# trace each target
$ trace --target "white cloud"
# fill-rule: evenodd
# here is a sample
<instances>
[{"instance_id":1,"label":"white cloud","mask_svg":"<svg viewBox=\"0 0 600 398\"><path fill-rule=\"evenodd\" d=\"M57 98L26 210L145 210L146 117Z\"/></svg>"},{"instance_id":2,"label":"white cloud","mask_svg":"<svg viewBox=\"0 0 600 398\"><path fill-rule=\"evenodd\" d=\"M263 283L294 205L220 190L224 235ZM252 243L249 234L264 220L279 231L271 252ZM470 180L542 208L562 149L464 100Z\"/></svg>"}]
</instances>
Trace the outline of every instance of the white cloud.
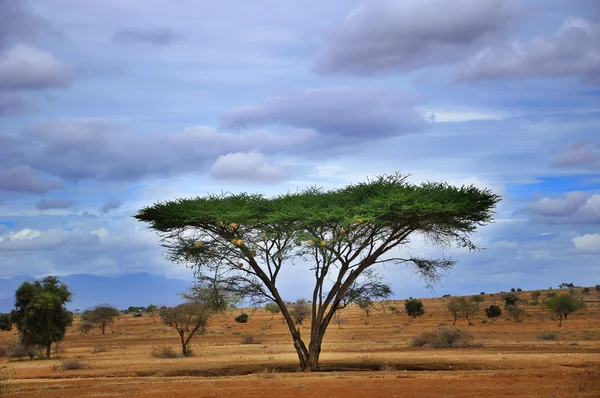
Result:
<instances>
[{"instance_id":1,"label":"white cloud","mask_svg":"<svg viewBox=\"0 0 600 398\"><path fill-rule=\"evenodd\" d=\"M588 253L600 253L600 234L584 234L586 235L579 236L572 239L574 246L580 251Z\"/></svg>"},{"instance_id":2,"label":"white cloud","mask_svg":"<svg viewBox=\"0 0 600 398\"><path fill-rule=\"evenodd\" d=\"M209 173L213 179L234 180L245 180L271 182L272 183L282 181L285 177L285 170L280 166L271 164L267 158L262 154L254 152L244 152L240 153L230 153L219 157L213 165Z\"/></svg>"}]
</instances>

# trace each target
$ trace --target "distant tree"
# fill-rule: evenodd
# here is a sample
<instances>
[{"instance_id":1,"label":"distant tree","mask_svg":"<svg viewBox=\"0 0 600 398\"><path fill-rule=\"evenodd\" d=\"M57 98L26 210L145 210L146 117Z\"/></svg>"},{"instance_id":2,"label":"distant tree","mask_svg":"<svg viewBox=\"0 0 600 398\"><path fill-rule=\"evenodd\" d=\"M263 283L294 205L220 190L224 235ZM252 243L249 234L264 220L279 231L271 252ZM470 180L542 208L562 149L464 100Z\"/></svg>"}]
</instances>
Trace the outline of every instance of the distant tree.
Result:
<instances>
[{"instance_id":1,"label":"distant tree","mask_svg":"<svg viewBox=\"0 0 600 398\"><path fill-rule=\"evenodd\" d=\"M417 316L421 316L425 314L425 313L422 301L417 299L407 299L409 300L405 300L405 308L407 315L411 316L414 320Z\"/></svg>"},{"instance_id":2,"label":"distant tree","mask_svg":"<svg viewBox=\"0 0 600 398\"><path fill-rule=\"evenodd\" d=\"M504 293L502 297L505 303L505 308L511 305L516 305L519 300L519 298L516 294L512 293Z\"/></svg>"},{"instance_id":3,"label":"distant tree","mask_svg":"<svg viewBox=\"0 0 600 398\"><path fill-rule=\"evenodd\" d=\"M591 289L588 287L584 287L583 291L583 295L584 294L586 295L590 293Z\"/></svg>"},{"instance_id":4,"label":"distant tree","mask_svg":"<svg viewBox=\"0 0 600 398\"><path fill-rule=\"evenodd\" d=\"M517 305L518 304L510 304L505 307L506 310L512 315L515 322L519 322L519 317L525 314L525 310Z\"/></svg>"},{"instance_id":5,"label":"distant tree","mask_svg":"<svg viewBox=\"0 0 600 398\"><path fill-rule=\"evenodd\" d=\"M478 306L482 303L484 302L484 298L479 295L474 295L470 297L470 300Z\"/></svg>"},{"instance_id":6,"label":"distant tree","mask_svg":"<svg viewBox=\"0 0 600 398\"><path fill-rule=\"evenodd\" d=\"M517 288L517 292L522 292L522 289L521 288Z\"/></svg>"},{"instance_id":7,"label":"distant tree","mask_svg":"<svg viewBox=\"0 0 600 398\"><path fill-rule=\"evenodd\" d=\"M12 322L9 313L0 313L0 331L8 331L12 330Z\"/></svg>"},{"instance_id":8,"label":"distant tree","mask_svg":"<svg viewBox=\"0 0 600 398\"><path fill-rule=\"evenodd\" d=\"M541 292L539 291L534 291L531 295L533 301L538 302L541 295Z\"/></svg>"},{"instance_id":9,"label":"distant tree","mask_svg":"<svg viewBox=\"0 0 600 398\"><path fill-rule=\"evenodd\" d=\"M559 286L560 289L573 288L575 287L573 283L561 283Z\"/></svg>"},{"instance_id":10,"label":"distant tree","mask_svg":"<svg viewBox=\"0 0 600 398\"><path fill-rule=\"evenodd\" d=\"M82 320L79 325L79 331L84 334L89 334L94 325L95 324L91 322L86 320Z\"/></svg>"},{"instance_id":11,"label":"distant tree","mask_svg":"<svg viewBox=\"0 0 600 398\"><path fill-rule=\"evenodd\" d=\"M514 292L512 293L516 292L516 290L513 286L513 288L511 288L511 292Z\"/></svg>"},{"instance_id":12,"label":"distant tree","mask_svg":"<svg viewBox=\"0 0 600 398\"><path fill-rule=\"evenodd\" d=\"M306 317L310 315L311 307L307 303L306 299L298 299L295 304L291 308L290 313L294 320L295 324L302 324L302 322Z\"/></svg>"},{"instance_id":13,"label":"distant tree","mask_svg":"<svg viewBox=\"0 0 600 398\"><path fill-rule=\"evenodd\" d=\"M150 305L146 307L148 312L153 320L153 322L156 322L156 312L158 309L157 305L151 304Z\"/></svg>"},{"instance_id":14,"label":"distant tree","mask_svg":"<svg viewBox=\"0 0 600 398\"><path fill-rule=\"evenodd\" d=\"M82 320L87 321L98 326L103 334L105 334L106 327L113 324L116 319L120 316L120 311L112 306L99 306L91 310L84 311L84 312L81 316Z\"/></svg>"},{"instance_id":15,"label":"distant tree","mask_svg":"<svg viewBox=\"0 0 600 398\"><path fill-rule=\"evenodd\" d=\"M486 316L489 318L496 318L500 316L502 312L499 306L494 305L490 305L490 307L485 309Z\"/></svg>"},{"instance_id":16,"label":"distant tree","mask_svg":"<svg viewBox=\"0 0 600 398\"><path fill-rule=\"evenodd\" d=\"M473 325L470 320L470 316L474 315L479 309L479 302L480 296L473 296L468 298L466 297L461 297L460 302L460 311L463 316L467 319L469 325Z\"/></svg>"},{"instance_id":17,"label":"distant tree","mask_svg":"<svg viewBox=\"0 0 600 398\"><path fill-rule=\"evenodd\" d=\"M595 285L595 290L598 292L600 292L600 284L596 284L598 285Z\"/></svg>"},{"instance_id":18,"label":"distant tree","mask_svg":"<svg viewBox=\"0 0 600 398\"><path fill-rule=\"evenodd\" d=\"M368 297L358 301L357 304L360 309L365 312L365 314L368 318L370 315L370 311L373 307L373 301L369 298Z\"/></svg>"},{"instance_id":19,"label":"distant tree","mask_svg":"<svg viewBox=\"0 0 600 398\"><path fill-rule=\"evenodd\" d=\"M480 295L485 295L485 292L481 291L483 292L480 292Z\"/></svg>"},{"instance_id":20,"label":"distant tree","mask_svg":"<svg viewBox=\"0 0 600 398\"><path fill-rule=\"evenodd\" d=\"M207 322L210 317L211 313L210 309L200 304L188 302L170 308L162 309L160 315L163 322L167 325L174 327L179 334L182 347L182 354L188 357L191 353L189 349L189 343L196 333L200 334L204 333Z\"/></svg>"},{"instance_id":21,"label":"distant tree","mask_svg":"<svg viewBox=\"0 0 600 398\"><path fill-rule=\"evenodd\" d=\"M392 314L396 314L398 311L398 307L393 305L389 306L388 308L391 312Z\"/></svg>"},{"instance_id":22,"label":"distant tree","mask_svg":"<svg viewBox=\"0 0 600 398\"><path fill-rule=\"evenodd\" d=\"M272 317L273 318L275 314L277 314L281 313L281 309L280 308L276 303L272 302L265 304L265 310L270 313L271 313Z\"/></svg>"},{"instance_id":23,"label":"distant tree","mask_svg":"<svg viewBox=\"0 0 600 398\"><path fill-rule=\"evenodd\" d=\"M65 303L70 302L72 295L67 286L54 276L48 276L43 279L31 282L25 282L15 291L15 308L11 313L11 319L19 331L22 344L27 347L36 346L44 347L46 351L46 357L50 359L52 343L59 342L64 338L67 327L71 325L73 318L72 313L66 309Z\"/></svg>"},{"instance_id":24,"label":"distant tree","mask_svg":"<svg viewBox=\"0 0 600 398\"><path fill-rule=\"evenodd\" d=\"M559 327L561 327L563 318L566 320L569 314L578 310L584 307L584 302L570 295L566 294L560 294L562 295L557 295L546 300L545 304L554 314L558 315L559 319Z\"/></svg>"},{"instance_id":25,"label":"distant tree","mask_svg":"<svg viewBox=\"0 0 600 398\"><path fill-rule=\"evenodd\" d=\"M371 269L367 269L363 273L359 279L358 279L350 286L342 300L338 305L338 312L344 309L351 303L356 303L360 309L364 311L368 318L371 309L374 308L374 301L387 300L392 294L392 290L390 284L385 281L382 276Z\"/></svg>"},{"instance_id":26,"label":"distant tree","mask_svg":"<svg viewBox=\"0 0 600 398\"><path fill-rule=\"evenodd\" d=\"M455 297L456 298L451 298L448 303L447 306L448 311L452 314L453 318L453 324L454 326L460 314L461 309L460 304L460 299Z\"/></svg>"}]
</instances>

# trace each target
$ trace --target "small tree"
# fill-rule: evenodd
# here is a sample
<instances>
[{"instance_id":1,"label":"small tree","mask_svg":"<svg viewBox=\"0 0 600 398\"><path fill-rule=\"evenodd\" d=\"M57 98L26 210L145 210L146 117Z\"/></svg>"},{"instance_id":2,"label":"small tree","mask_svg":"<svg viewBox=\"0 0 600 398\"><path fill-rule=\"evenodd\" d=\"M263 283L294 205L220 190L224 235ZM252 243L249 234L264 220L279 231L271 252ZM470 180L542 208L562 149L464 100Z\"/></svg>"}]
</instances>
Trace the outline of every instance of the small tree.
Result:
<instances>
[{"instance_id":1,"label":"small tree","mask_svg":"<svg viewBox=\"0 0 600 398\"><path fill-rule=\"evenodd\" d=\"M294 320L295 324L302 324L302 322L306 317L310 315L311 307L307 303L306 299L298 299L291 309L290 312Z\"/></svg>"},{"instance_id":2,"label":"small tree","mask_svg":"<svg viewBox=\"0 0 600 398\"><path fill-rule=\"evenodd\" d=\"M570 295L566 294L560 294L562 295L557 295L546 300L545 304L554 314L558 315L559 319L559 327L561 327L563 318L566 320L569 314L578 310L584 306L584 302Z\"/></svg>"},{"instance_id":3,"label":"small tree","mask_svg":"<svg viewBox=\"0 0 600 398\"><path fill-rule=\"evenodd\" d=\"M236 323L247 323L249 318L248 314L243 312L244 313L242 313L236 317L234 319Z\"/></svg>"},{"instance_id":4,"label":"small tree","mask_svg":"<svg viewBox=\"0 0 600 398\"><path fill-rule=\"evenodd\" d=\"M585 287L583 290L583 294L588 295L590 292L591 291L589 287Z\"/></svg>"},{"instance_id":5,"label":"small tree","mask_svg":"<svg viewBox=\"0 0 600 398\"><path fill-rule=\"evenodd\" d=\"M534 291L531 295L534 305L538 305L539 303L539 299L541 295L541 292L539 291Z\"/></svg>"},{"instance_id":6,"label":"small tree","mask_svg":"<svg viewBox=\"0 0 600 398\"><path fill-rule=\"evenodd\" d=\"M369 317L370 315L370 311L373 307L373 302L369 297L361 299L357 302L358 307L363 311L364 311L366 316Z\"/></svg>"},{"instance_id":7,"label":"small tree","mask_svg":"<svg viewBox=\"0 0 600 398\"><path fill-rule=\"evenodd\" d=\"M153 322L156 322L156 312L158 308L156 305L152 304L147 307L147 311L150 315L153 320Z\"/></svg>"},{"instance_id":8,"label":"small tree","mask_svg":"<svg viewBox=\"0 0 600 398\"><path fill-rule=\"evenodd\" d=\"M99 306L91 310L86 311L81 315L82 320L87 321L98 326L103 334L105 334L106 327L113 324L116 319L120 316L120 311L113 307L109 306Z\"/></svg>"},{"instance_id":9,"label":"small tree","mask_svg":"<svg viewBox=\"0 0 600 398\"><path fill-rule=\"evenodd\" d=\"M453 318L453 324L454 326L459 316L461 310L460 301L458 298L455 297L450 299L447 305L447 307L448 311L452 314Z\"/></svg>"},{"instance_id":10,"label":"small tree","mask_svg":"<svg viewBox=\"0 0 600 398\"><path fill-rule=\"evenodd\" d=\"M515 304L511 304L506 306L505 309L512 315L515 322L519 322L519 317L523 315L526 311L524 309Z\"/></svg>"},{"instance_id":11,"label":"small tree","mask_svg":"<svg viewBox=\"0 0 600 398\"><path fill-rule=\"evenodd\" d=\"M272 317L271 319L273 319L274 315L277 314L281 313L281 310L277 304L273 302L272 302L265 304L265 310L270 313L271 313Z\"/></svg>"},{"instance_id":12,"label":"small tree","mask_svg":"<svg viewBox=\"0 0 600 398\"><path fill-rule=\"evenodd\" d=\"M388 308L391 312L392 314L396 314L398 311L398 307L393 305L389 306Z\"/></svg>"},{"instance_id":13,"label":"small tree","mask_svg":"<svg viewBox=\"0 0 600 398\"><path fill-rule=\"evenodd\" d=\"M422 304L421 300L415 299L407 299L409 300L405 300L405 307L406 313L414 319L418 316L421 316L425 314L423 303Z\"/></svg>"},{"instance_id":14,"label":"small tree","mask_svg":"<svg viewBox=\"0 0 600 398\"><path fill-rule=\"evenodd\" d=\"M205 331L205 327L210 316L210 310L205 306L196 303L188 302L169 308L163 309L160 315L163 322L175 328L180 337L182 348L182 354L188 357L191 353L189 349L189 343L196 333L203 334Z\"/></svg>"},{"instance_id":15,"label":"small tree","mask_svg":"<svg viewBox=\"0 0 600 398\"><path fill-rule=\"evenodd\" d=\"M496 318L500 316L501 316L502 312L499 306L494 305L490 305L490 307L485 309L486 316L489 318Z\"/></svg>"},{"instance_id":16,"label":"small tree","mask_svg":"<svg viewBox=\"0 0 600 398\"><path fill-rule=\"evenodd\" d=\"M42 281L25 282L15 291L15 308L11 313L11 319L19 330L22 344L27 347L34 346L43 346L46 350L46 357L50 359L52 343L59 342L64 338L67 327L71 325L73 318L72 313L66 309L65 303L70 302L72 295L67 285L61 282L54 276L47 276Z\"/></svg>"},{"instance_id":17,"label":"small tree","mask_svg":"<svg viewBox=\"0 0 600 398\"><path fill-rule=\"evenodd\" d=\"M596 284L598 285L595 285L595 291L600 292L600 284Z\"/></svg>"},{"instance_id":18,"label":"small tree","mask_svg":"<svg viewBox=\"0 0 600 398\"><path fill-rule=\"evenodd\" d=\"M511 305L516 305L519 300L519 298L516 294L512 293L506 293L504 294L503 294L502 298L505 303L505 308Z\"/></svg>"},{"instance_id":19,"label":"small tree","mask_svg":"<svg viewBox=\"0 0 600 398\"><path fill-rule=\"evenodd\" d=\"M82 320L79 326L79 328L80 332L87 335L90 332L94 325L93 323L87 320Z\"/></svg>"},{"instance_id":20,"label":"small tree","mask_svg":"<svg viewBox=\"0 0 600 398\"><path fill-rule=\"evenodd\" d=\"M473 325L470 320L470 316L474 315L479 309L479 296L474 296L469 298L461 297L459 302L460 304L460 311L463 316L467 319L469 325Z\"/></svg>"},{"instance_id":21,"label":"small tree","mask_svg":"<svg viewBox=\"0 0 600 398\"><path fill-rule=\"evenodd\" d=\"M12 328L12 322L10 316L10 314L6 313L0 313L0 331L10 331Z\"/></svg>"}]
</instances>

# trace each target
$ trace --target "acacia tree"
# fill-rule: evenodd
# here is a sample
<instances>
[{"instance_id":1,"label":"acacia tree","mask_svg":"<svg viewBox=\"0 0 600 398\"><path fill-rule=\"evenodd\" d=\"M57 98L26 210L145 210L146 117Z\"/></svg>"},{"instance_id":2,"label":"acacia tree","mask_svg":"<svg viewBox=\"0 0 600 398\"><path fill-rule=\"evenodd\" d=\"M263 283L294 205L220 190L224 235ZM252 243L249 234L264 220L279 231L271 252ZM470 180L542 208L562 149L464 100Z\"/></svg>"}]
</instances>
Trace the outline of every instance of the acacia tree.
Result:
<instances>
[{"instance_id":1,"label":"acacia tree","mask_svg":"<svg viewBox=\"0 0 600 398\"><path fill-rule=\"evenodd\" d=\"M120 311L114 307L108 306L99 306L91 310L85 311L81 317L83 321L89 323L98 325L100 329L102 334L105 334L106 327L113 324L116 319L120 316Z\"/></svg>"},{"instance_id":2,"label":"acacia tree","mask_svg":"<svg viewBox=\"0 0 600 398\"><path fill-rule=\"evenodd\" d=\"M438 279L439 273L450 269L455 263L450 259L432 259L409 255L398 250L418 235L433 244L447 246L453 244L473 250L477 249L469 238L476 228L491 221L494 208L500 197L488 191L471 186L456 187L443 183L430 182L417 185L406 182L406 177L396 174L330 191L313 188L272 198L251 194L225 194L160 202L140 210L135 216L139 221L144 221L161 236L167 259L194 268L200 278L214 278L215 270L220 270L219 277L233 291L258 300L275 302L281 309L299 358L301 370L317 370L323 337L339 305L350 288L366 270L383 263L415 266L418 273L429 283ZM294 259L302 259L315 279L311 302L311 328L307 345L278 289L278 277L283 267Z\"/></svg>"},{"instance_id":3,"label":"acacia tree","mask_svg":"<svg viewBox=\"0 0 600 398\"><path fill-rule=\"evenodd\" d=\"M182 348L182 354L187 357L190 353L189 348L190 341L198 331L201 335L205 331L205 327L210 316L210 313L206 307L196 303L188 302L169 308L162 308L160 316L164 323L175 328L180 337Z\"/></svg>"},{"instance_id":4,"label":"acacia tree","mask_svg":"<svg viewBox=\"0 0 600 398\"><path fill-rule=\"evenodd\" d=\"M10 314L6 313L0 313L0 331L10 331L12 328L12 321L10 317Z\"/></svg>"},{"instance_id":5,"label":"acacia tree","mask_svg":"<svg viewBox=\"0 0 600 398\"><path fill-rule=\"evenodd\" d=\"M66 284L60 282L56 276L47 276L42 280L24 282L15 292L15 308L11 313L11 319L19 330L22 344L27 347L36 346L46 347L46 357L50 358L52 343L61 341L65 335L67 327L71 325L73 318L72 313L66 309L65 303L70 302L72 295Z\"/></svg>"},{"instance_id":6,"label":"acacia tree","mask_svg":"<svg viewBox=\"0 0 600 398\"><path fill-rule=\"evenodd\" d=\"M453 325L455 325L461 311L461 307L459 299L455 297L451 297L447 305L447 307L448 311L452 314L453 318Z\"/></svg>"},{"instance_id":7,"label":"acacia tree","mask_svg":"<svg viewBox=\"0 0 600 398\"><path fill-rule=\"evenodd\" d=\"M563 318L566 320L569 314L578 310L584 306L584 302L568 294L560 294L552 297L546 300L545 305L549 308L551 312L555 313L559 318L559 322L558 326L561 327Z\"/></svg>"}]
</instances>

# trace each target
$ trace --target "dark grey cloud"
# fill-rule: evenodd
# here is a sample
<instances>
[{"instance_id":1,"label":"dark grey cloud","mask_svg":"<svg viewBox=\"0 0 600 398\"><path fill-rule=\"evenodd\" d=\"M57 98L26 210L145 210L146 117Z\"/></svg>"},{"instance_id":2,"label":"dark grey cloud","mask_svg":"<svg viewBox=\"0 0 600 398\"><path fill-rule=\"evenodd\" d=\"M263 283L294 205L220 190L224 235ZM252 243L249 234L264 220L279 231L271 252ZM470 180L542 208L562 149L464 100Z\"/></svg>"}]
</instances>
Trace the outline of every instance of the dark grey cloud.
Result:
<instances>
[{"instance_id":1,"label":"dark grey cloud","mask_svg":"<svg viewBox=\"0 0 600 398\"><path fill-rule=\"evenodd\" d=\"M276 165L271 164L267 158L262 154L254 152L248 152L246 153L230 153L219 157L213 165L210 171L210 175L213 179L220 180L230 180L259 181L273 183L282 181L286 176L284 169Z\"/></svg>"},{"instance_id":2,"label":"dark grey cloud","mask_svg":"<svg viewBox=\"0 0 600 398\"><path fill-rule=\"evenodd\" d=\"M589 194L582 192L569 192L562 198L552 198L546 197L528 206L527 210L532 214L534 220L550 223L573 224L600 224L600 194Z\"/></svg>"},{"instance_id":3,"label":"dark grey cloud","mask_svg":"<svg viewBox=\"0 0 600 398\"><path fill-rule=\"evenodd\" d=\"M238 134L221 131L208 127L189 128L177 133L165 132L139 133L105 119L88 119L38 125L15 134L8 134L0 131L0 170L20 165L24 165L56 177L69 180L129 181L147 177L163 177L187 173L196 173L208 170L218 156L229 153L255 151L261 153L292 152L314 140L316 133L312 131L299 130L281 134L264 131L250 131Z\"/></svg>"},{"instance_id":4,"label":"dark grey cloud","mask_svg":"<svg viewBox=\"0 0 600 398\"><path fill-rule=\"evenodd\" d=\"M381 89L365 88L332 88L294 91L278 97L269 98L257 105L238 108L224 114L221 118L222 125L226 127L244 127L278 125L312 129L322 134L352 139L363 140L407 134L416 132L426 128L428 124L423 116L415 110L416 98Z\"/></svg>"},{"instance_id":5,"label":"dark grey cloud","mask_svg":"<svg viewBox=\"0 0 600 398\"><path fill-rule=\"evenodd\" d=\"M524 78L533 78L577 77L585 81L600 82L600 22L596 22L582 18L571 17L566 19L556 34L550 36L538 37L527 42L506 43L498 46L492 46L483 50L465 63L457 77L457 81L469 81Z\"/></svg>"},{"instance_id":6,"label":"dark grey cloud","mask_svg":"<svg viewBox=\"0 0 600 398\"><path fill-rule=\"evenodd\" d=\"M20 113L28 107L27 100L26 102L22 96L13 93L5 92L0 91L0 117L12 115Z\"/></svg>"},{"instance_id":7,"label":"dark grey cloud","mask_svg":"<svg viewBox=\"0 0 600 398\"><path fill-rule=\"evenodd\" d=\"M0 0L0 49L11 39L15 39L20 40L33 38L43 31L49 31L50 29L46 21L32 12L25 0Z\"/></svg>"},{"instance_id":8,"label":"dark grey cloud","mask_svg":"<svg viewBox=\"0 0 600 398\"><path fill-rule=\"evenodd\" d=\"M36 208L40 210L57 209L67 209L73 206L75 202L70 200L64 199L42 199L36 203Z\"/></svg>"},{"instance_id":9,"label":"dark grey cloud","mask_svg":"<svg viewBox=\"0 0 600 398\"><path fill-rule=\"evenodd\" d=\"M124 203L120 200L116 199L109 199L101 208L102 213L107 213L111 210L118 209Z\"/></svg>"},{"instance_id":10,"label":"dark grey cloud","mask_svg":"<svg viewBox=\"0 0 600 398\"><path fill-rule=\"evenodd\" d=\"M73 77L73 73L67 65L52 54L23 44L17 44L17 45L1 53L0 54L0 90L38 90L59 87L64 87L69 85Z\"/></svg>"},{"instance_id":11,"label":"dark grey cloud","mask_svg":"<svg viewBox=\"0 0 600 398\"><path fill-rule=\"evenodd\" d=\"M594 148L592 145L581 142L577 142L571 144L565 148L551 161L551 165L556 166L582 167L593 170L600 170L600 151L598 148Z\"/></svg>"},{"instance_id":12,"label":"dark grey cloud","mask_svg":"<svg viewBox=\"0 0 600 398\"><path fill-rule=\"evenodd\" d=\"M322 74L345 73L357 75L368 75L408 70L458 61L485 45L502 39L521 15L513 0L462 0L446 1L424 0L399 1L391 0L374 0L363 3L349 14L346 18L326 39L322 50L316 61L315 70Z\"/></svg>"},{"instance_id":13,"label":"dark grey cloud","mask_svg":"<svg viewBox=\"0 0 600 398\"><path fill-rule=\"evenodd\" d=\"M121 29L114 34L111 40L113 43L122 45L143 44L147 44L155 46L165 46L170 44L181 36L168 27L158 27L156 28L150 28L144 29L140 28L134 29Z\"/></svg>"},{"instance_id":14,"label":"dark grey cloud","mask_svg":"<svg viewBox=\"0 0 600 398\"><path fill-rule=\"evenodd\" d=\"M62 185L56 181L46 181L42 179L36 171L27 166L15 166L7 170L0 170L0 191L35 193L45 193L49 191L62 188Z\"/></svg>"}]
</instances>

